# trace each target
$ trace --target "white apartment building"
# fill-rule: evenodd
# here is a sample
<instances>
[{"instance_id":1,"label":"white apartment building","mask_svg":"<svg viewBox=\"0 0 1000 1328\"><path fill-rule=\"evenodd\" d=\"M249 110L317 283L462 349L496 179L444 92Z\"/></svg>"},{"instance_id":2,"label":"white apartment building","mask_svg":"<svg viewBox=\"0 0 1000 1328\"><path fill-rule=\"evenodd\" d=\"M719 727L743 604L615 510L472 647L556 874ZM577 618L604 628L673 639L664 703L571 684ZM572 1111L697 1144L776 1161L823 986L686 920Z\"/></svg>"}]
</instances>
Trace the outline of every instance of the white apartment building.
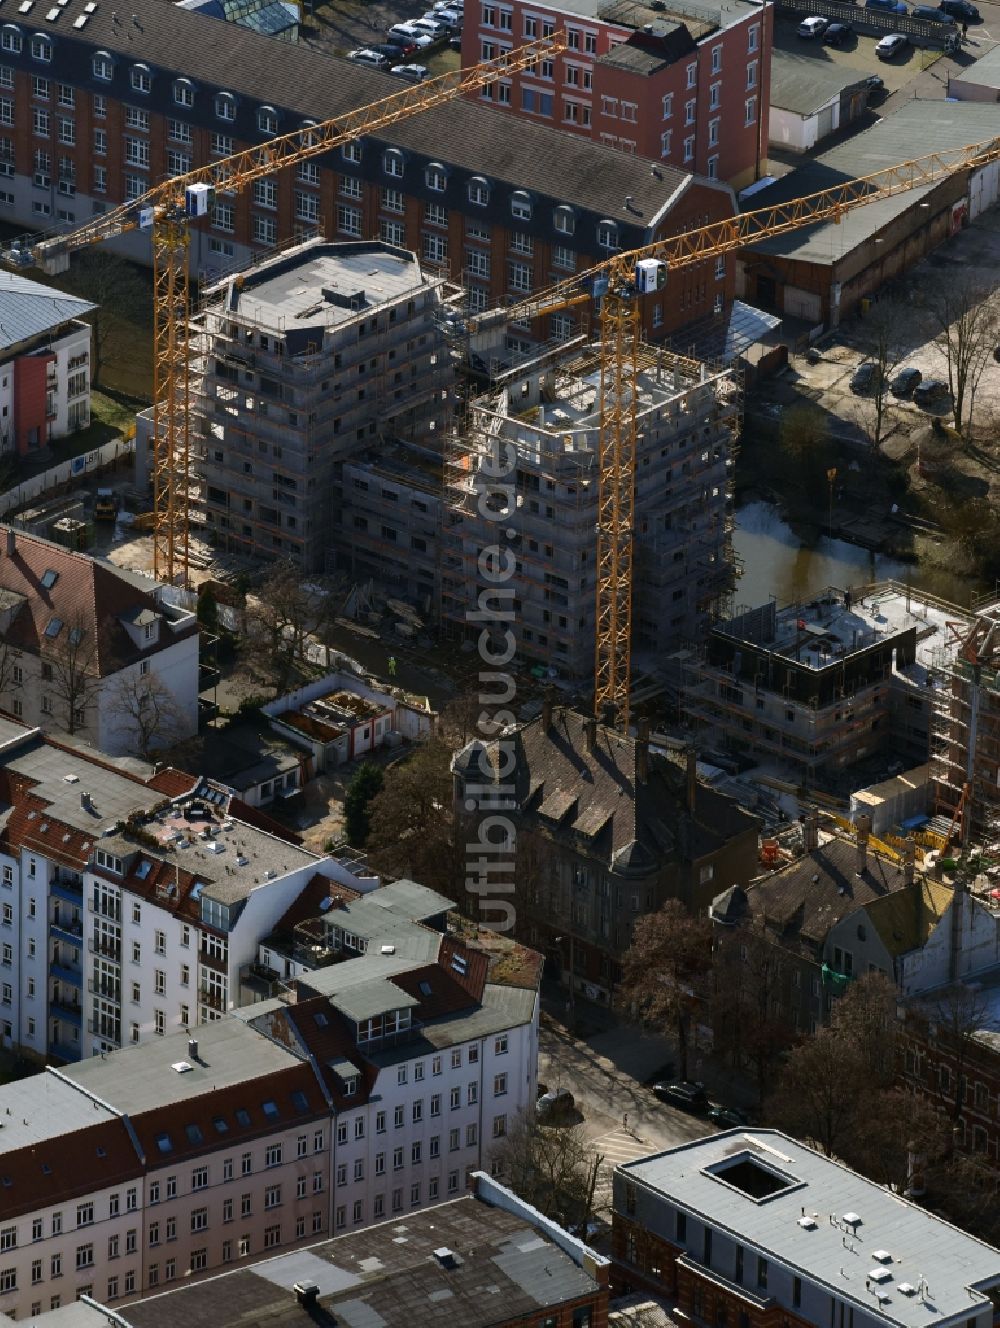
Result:
<instances>
[{"instance_id":1,"label":"white apartment building","mask_svg":"<svg viewBox=\"0 0 1000 1328\"><path fill-rule=\"evenodd\" d=\"M53 441L90 425L90 369L91 327L82 319L96 308L94 304L7 270L0 274L0 294L5 314L0 326L0 451L14 451L28 457Z\"/></svg>"},{"instance_id":2,"label":"white apartment building","mask_svg":"<svg viewBox=\"0 0 1000 1328\"><path fill-rule=\"evenodd\" d=\"M147 780L53 741L12 721L0 719L0 797L9 808L0 833L0 1031L4 1045L36 1058L73 1061L180 1028L190 1028L218 1018L235 1003L240 969L256 957L257 946L314 876L372 889L379 878L360 882L332 858L321 858L260 825L260 817L221 786L168 768Z\"/></svg>"},{"instance_id":3,"label":"white apartment building","mask_svg":"<svg viewBox=\"0 0 1000 1328\"><path fill-rule=\"evenodd\" d=\"M143 755L143 746L164 746L195 734L198 728L199 630L195 615L166 602L154 581L125 571L108 562L5 526L0 531L0 709L23 722L73 736L110 755ZM143 695L153 690L163 719L154 732L150 723L144 744L138 722Z\"/></svg>"},{"instance_id":4,"label":"white apartment building","mask_svg":"<svg viewBox=\"0 0 1000 1328\"><path fill-rule=\"evenodd\" d=\"M0 1313L20 1318L56 1308L85 1292L113 1306L199 1275L420 1209L464 1192L472 1172L489 1165L494 1142L536 1097L539 956L493 936L488 949L435 930L408 916L422 888L404 881L361 897L332 883L322 917L336 917L336 957L271 997L199 1027L196 1039L178 1030L0 1089ZM436 908L442 897L425 891L424 909Z\"/></svg>"}]
</instances>

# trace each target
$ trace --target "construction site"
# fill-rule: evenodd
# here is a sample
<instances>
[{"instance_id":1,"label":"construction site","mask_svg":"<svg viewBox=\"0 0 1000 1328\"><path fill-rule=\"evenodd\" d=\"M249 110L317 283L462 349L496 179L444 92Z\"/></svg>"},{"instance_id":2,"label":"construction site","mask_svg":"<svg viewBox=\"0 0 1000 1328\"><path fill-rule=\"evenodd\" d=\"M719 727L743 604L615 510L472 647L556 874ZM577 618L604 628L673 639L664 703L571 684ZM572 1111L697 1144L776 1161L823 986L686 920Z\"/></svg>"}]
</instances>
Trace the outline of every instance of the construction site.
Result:
<instances>
[{"instance_id":1,"label":"construction site","mask_svg":"<svg viewBox=\"0 0 1000 1328\"><path fill-rule=\"evenodd\" d=\"M482 579L478 566L480 551L502 540L516 552L516 569L511 580L517 612L509 626L523 661L565 678L584 678L593 671L601 413L601 346L577 344L545 354L510 375L500 387L471 401L467 420L450 439L445 464L445 525L442 533L440 615L443 628L461 637L481 626L468 620ZM638 665L652 668L661 654L704 632L713 608L733 585L731 481L741 412L738 382L731 373L644 345L636 379L634 649ZM514 468L504 480L516 489L516 509L499 519L489 492L498 473L506 473L512 456Z\"/></svg>"}]
</instances>

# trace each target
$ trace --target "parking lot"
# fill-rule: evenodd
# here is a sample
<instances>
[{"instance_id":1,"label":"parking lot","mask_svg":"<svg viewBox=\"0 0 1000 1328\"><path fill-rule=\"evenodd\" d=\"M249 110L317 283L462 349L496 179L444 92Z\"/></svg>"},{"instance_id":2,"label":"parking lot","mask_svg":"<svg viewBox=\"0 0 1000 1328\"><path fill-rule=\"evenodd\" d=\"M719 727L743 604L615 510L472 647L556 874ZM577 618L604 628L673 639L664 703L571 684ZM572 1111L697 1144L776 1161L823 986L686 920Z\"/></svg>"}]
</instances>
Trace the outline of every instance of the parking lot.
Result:
<instances>
[{"instance_id":1,"label":"parking lot","mask_svg":"<svg viewBox=\"0 0 1000 1328\"><path fill-rule=\"evenodd\" d=\"M378 0L374 3L366 3L362 0L331 0L305 12L300 39L301 43L331 54L345 55L352 50L369 47L383 41L389 28L398 22L418 18L431 7L433 0ZM433 76L460 67L460 55L445 42L430 51L415 53L410 59L427 66Z\"/></svg>"}]
</instances>

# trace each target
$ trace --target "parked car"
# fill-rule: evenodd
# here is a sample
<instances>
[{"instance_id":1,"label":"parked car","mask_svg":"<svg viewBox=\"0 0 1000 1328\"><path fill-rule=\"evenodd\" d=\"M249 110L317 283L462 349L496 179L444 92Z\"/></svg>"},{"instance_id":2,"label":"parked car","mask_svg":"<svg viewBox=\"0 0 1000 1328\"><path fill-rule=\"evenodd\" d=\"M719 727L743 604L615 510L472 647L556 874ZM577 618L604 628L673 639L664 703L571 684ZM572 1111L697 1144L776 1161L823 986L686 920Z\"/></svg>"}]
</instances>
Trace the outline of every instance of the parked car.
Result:
<instances>
[{"instance_id":1,"label":"parked car","mask_svg":"<svg viewBox=\"0 0 1000 1328\"><path fill-rule=\"evenodd\" d=\"M356 63L368 65L380 69L385 68L390 64L389 56L369 48L359 48L348 53L347 58Z\"/></svg>"},{"instance_id":2,"label":"parked car","mask_svg":"<svg viewBox=\"0 0 1000 1328\"><path fill-rule=\"evenodd\" d=\"M856 394L867 394L875 389L880 371L875 363L866 361L858 365L851 377L849 385L852 392Z\"/></svg>"},{"instance_id":3,"label":"parked car","mask_svg":"<svg viewBox=\"0 0 1000 1328\"><path fill-rule=\"evenodd\" d=\"M885 84L883 78L875 73L867 77L865 81L870 96L877 93L884 92L885 88Z\"/></svg>"},{"instance_id":4,"label":"parked car","mask_svg":"<svg viewBox=\"0 0 1000 1328\"><path fill-rule=\"evenodd\" d=\"M947 382L939 379L927 379L918 384L913 392L912 399L914 403L923 409L935 411L951 409L952 405L951 393Z\"/></svg>"},{"instance_id":5,"label":"parked car","mask_svg":"<svg viewBox=\"0 0 1000 1328\"><path fill-rule=\"evenodd\" d=\"M416 52L418 48L409 34L403 34L389 33L382 44L394 48L397 53L396 59L408 57ZM377 46L371 49L379 49Z\"/></svg>"},{"instance_id":6,"label":"parked car","mask_svg":"<svg viewBox=\"0 0 1000 1328\"><path fill-rule=\"evenodd\" d=\"M402 48L394 44L387 42L381 43L373 43L370 47L365 48L388 58L390 65L399 62L402 57Z\"/></svg>"},{"instance_id":7,"label":"parked car","mask_svg":"<svg viewBox=\"0 0 1000 1328\"><path fill-rule=\"evenodd\" d=\"M913 367L908 367L899 371L891 381L890 390L897 397L909 397L922 379L921 371Z\"/></svg>"},{"instance_id":8,"label":"parked car","mask_svg":"<svg viewBox=\"0 0 1000 1328\"><path fill-rule=\"evenodd\" d=\"M928 5L918 5L911 10L911 17L925 21L951 27L955 27L955 19L948 13Z\"/></svg>"},{"instance_id":9,"label":"parked car","mask_svg":"<svg viewBox=\"0 0 1000 1328\"><path fill-rule=\"evenodd\" d=\"M679 1108L693 1114L701 1114L708 1110L708 1101L703 1085L689 1081L677 1081L668 1083L653 1083L652 1088L653 1095L660 1101Z\"/></svg>"},{"instance_id":10,"label":"parked car","mask_svg":"<svg viewBox=\"0 0 1000 1328\"><path fill-rule=\"evenodd\" d=\"M865 8L871 10L904 14L908 12L907 6L903 0L866 0Z\"/></svg>"},{"instance_id":11,"label":"parked car","mask_svg":"<svg viewBox=\"0 0 1000 1328\"><path fill-rule=\"evenodd\" d=\"M875 53L880 60L887 61L896 57L909 47L909 38L905 35L896 33L885 36L876 44Z\"/></svg>"},{"instance_id":12,"label":"parked car","mask_svg":"<svg viewBox=\"0 0 1000 1328\"><path fill-rule=\"evenodd\" d=\"M750 1121L746 1114L737 1108L729 1107L719 1104L710 1107L707 1114L709 1119L721 1129L743 1128L749 1125Z\"/></svg>"},{"instance_id":13,"label":"parked car","mask_svg":"<svg viewBox=\"0 0 1000 1328\"><path fill-rule=\"evenodd\" d=\"M979 22L981 18L980 10L969 0L940 0L938 8L959 22Z\"/></svg>"},{"instance_id":14,"label":"parked car","mask_svg":"<svg viewBox=\"0 0 1000 1328\"><path fill-rule=\"evenodd\" d=\"M429 75L428 67L418 64L399 64L391 67L390 73L408 82L417 83L424 81Z\"/></svg>"},{"instance_id":15,"label":"parked car","mask_svg":"<svg viewBox=\"0 0 1000 1328\"><path fill-rule=\"evenodd\" d=\"M828 20L818 16L813 16L805 19L798 25L797 32L799 37L810 39L816 39L821 37L828 26Z\"/></svg>"},{"instance_id":16,"label":"parked car","mask_svg":"<svg viewBox=\"0 0 1000 1328\"><path fill-rule=\"evenodd\" d=\"M432 18L423 17L409 21L412 30L417 33L425 32L435 41L444 39L450 35L451 26L443 20Z\"/></svg>"},{"instance_id":17,"label":"parked car","mask_svg":"<svg viewBox=\"0 0 1000 1328\"><path fill-rule=\"evenodd\" d=\"M406 38L416 47L422 49L434 44L436 39L427 32L413 27L412 23L407 22L397 24L388 29L388 35L390 39L395 35Z\"/></svg>"},{"instance_id":18,"label":"parked car","mask_svg":"<svg viewBox=\"0 0 1000 1328\"><path fill-rule=\"evenodd\" d=\"M824 44L839 48L849 43L854 34L853 28L850 24L834 22L829 25L823 35L822 40Z\"/></svg>"},{"instance_id":19,"label":"parked car","mask_svg":"<svg viewBox=\"0 0 1000 1328\"><path fill-rule=\"evenodd\" d=\"M555 1123L560 1120L564 1120L575 1113L575 1099L568 1089L562 1088L555 1091L549 1091L540 1096L536 1102L536 1114L542 1122Z\"/></svg>"}]
</instances>

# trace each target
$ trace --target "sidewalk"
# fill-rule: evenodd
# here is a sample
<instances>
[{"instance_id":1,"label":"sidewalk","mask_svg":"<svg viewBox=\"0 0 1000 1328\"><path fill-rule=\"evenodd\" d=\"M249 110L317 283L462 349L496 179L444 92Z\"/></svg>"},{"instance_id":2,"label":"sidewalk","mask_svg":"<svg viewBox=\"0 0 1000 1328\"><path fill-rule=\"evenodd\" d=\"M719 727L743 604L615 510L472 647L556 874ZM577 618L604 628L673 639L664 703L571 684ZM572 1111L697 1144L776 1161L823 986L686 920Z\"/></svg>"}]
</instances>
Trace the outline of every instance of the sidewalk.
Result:
<instances>
[{"instance_id":1,"label":"sidewalk","mask_svg":"<svg viewBox=\"0 0 1000 1328\"><path fill-rule=\"evenodd\" d=\"M676 1054L672 1039L649 1032L622 1020L616 1011L577 995L575 1005L576 1018L573 1036L585 1044L598 1056L611 1062L619 1073L642 1084L676 1073ZM730 1066L705 1052L693 1048L689 1056L689 1077L702 1083L712 1100L753 1113L758 1107L756 1088ZM566 1032L570 1033L566 990L555 980L545 979L541 985L542 1014ZM674 1071L667 1069L673 1063Z\"/></svg>"}]
</instances>

